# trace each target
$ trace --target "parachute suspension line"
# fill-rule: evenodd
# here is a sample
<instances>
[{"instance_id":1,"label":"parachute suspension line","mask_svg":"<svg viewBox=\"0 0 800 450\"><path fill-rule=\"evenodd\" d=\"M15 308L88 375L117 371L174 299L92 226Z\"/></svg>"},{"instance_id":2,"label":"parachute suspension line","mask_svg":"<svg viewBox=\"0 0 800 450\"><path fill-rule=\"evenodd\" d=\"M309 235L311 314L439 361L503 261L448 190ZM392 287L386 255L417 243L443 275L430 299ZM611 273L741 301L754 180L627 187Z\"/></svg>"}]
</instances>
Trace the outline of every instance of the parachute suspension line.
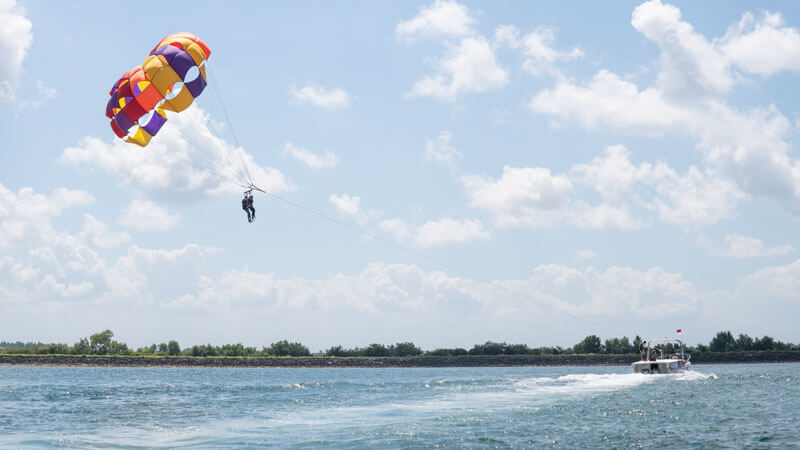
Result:
<instances>
[{"instance_id":1,"label":"parachute suspension line","mask_svg":"<svg viewBox=\"0 0 800 450\"><path fill-rule=\"evenodd\" d=\"M240 161L245 172L247 182L252 185L253 181L246 162L243 156L237 151L241 147L237 138L226 108L224 102L222 94L217 82L210 83L214 95L213 96L217 98L222 114L233 138ZM213 81L213 76L211 73L210 65L206 65L209 76Z\"/></svg>"},{"instance_id":2,"label":"parachute suspension line","mask_svg":"<svg viewBox=\"0 0 800 450\"><path fill-rule=\"evenodd\" d=\"M214 159L206 157L206 160L214 166L214 169L208 168L211 170L217 170L226 172L238 180L235 184L239 185L248 180L245 172L237 170L237 165L234 161L229 152L221 148L211 139L199 132L207 143L209 147L218 158ZM207 83L213 87L204 95L198 99L198 102L207 108L212 118L222 118L223 116L219 101L213 89L214 83ZM221 141L227 141L226 136L220 136ZM222 131L230 125L224 125L222 130L217 131ZM209 67L207 63L206 67L207 71Z\"/></svg>"},{"instance_id":3,"label":"parachute suspension line","mask_svg":"<svg viewBox=\"0 0 800 450\"><path fill-rule=\"evenodd\" d=\"M280 196L275 193L260 191L273 198L294 207L310 213L355 232L365 236L379 241L385 244L445 268L488 286L497 288L516 297L533 302L550 310L583 322L617 335L624 334L600 323L587 319L564 310L528 295L506 287L495 282L458 268L452 265L414 250L382 237L334 218L328 215Z\"/></svg>"}]
</instances>

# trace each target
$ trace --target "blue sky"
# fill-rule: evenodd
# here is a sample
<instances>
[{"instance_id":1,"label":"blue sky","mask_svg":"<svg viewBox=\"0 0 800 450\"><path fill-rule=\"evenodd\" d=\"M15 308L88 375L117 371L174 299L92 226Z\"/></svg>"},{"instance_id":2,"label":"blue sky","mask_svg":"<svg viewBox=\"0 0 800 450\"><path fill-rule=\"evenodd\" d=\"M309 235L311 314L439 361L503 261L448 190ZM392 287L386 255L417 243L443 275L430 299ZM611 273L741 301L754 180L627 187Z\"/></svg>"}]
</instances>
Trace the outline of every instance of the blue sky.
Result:
<instances>
[{"instance_id":1,"label":"blue sky","mask_svg":"<svg viewBox=\"0 0 800 450\"><path fill-rule=\"evenodd\" d=\"M800 309L800 161L797 148L800 7L782 2L630 2L563 4L556 2L254 2L226 5L206 1L160 14L162 2L138 2L139 15L125 4L86 2L33 2L1 0L0 5L0 279L0 339L68 342L107 328L133 347L175 339L183 345L240 342L258 347L282 339L303 342L312 349L412 341L425 348L470 346L487 340L569 346L587 335L662 337L681 327L689 343L706 342L720 329L796 342ZM210 46L209 86L190 109L171 116L163 129L145 149L123 142L112 133L104 113L110 87L123 73L141 63L160 38L179 31L195 33ZM242 189L222 179L244 166L268 195L256 196L257 221L249 225L239 203Z\"/></svg>"}]
</instances>

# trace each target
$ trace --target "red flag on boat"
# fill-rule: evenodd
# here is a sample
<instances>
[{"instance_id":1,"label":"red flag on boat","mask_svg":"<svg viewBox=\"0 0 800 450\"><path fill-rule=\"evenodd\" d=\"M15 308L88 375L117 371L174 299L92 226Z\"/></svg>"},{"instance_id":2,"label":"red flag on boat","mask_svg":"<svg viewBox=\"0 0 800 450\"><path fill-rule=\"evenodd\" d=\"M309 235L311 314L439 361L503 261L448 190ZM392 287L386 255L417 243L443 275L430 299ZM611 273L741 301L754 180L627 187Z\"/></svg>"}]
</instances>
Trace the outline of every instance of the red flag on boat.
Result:
<instances>
[{"instance_id":1,"label":"red flag on boat","mask_svg":"<svg viewBox=\"0 0 800 450\"><path fill-rule=\"evenodd\" d=\"M682 331L681 329L678 329L677 332L678 333L680 334Z\"/></svg>"}]
</instances>

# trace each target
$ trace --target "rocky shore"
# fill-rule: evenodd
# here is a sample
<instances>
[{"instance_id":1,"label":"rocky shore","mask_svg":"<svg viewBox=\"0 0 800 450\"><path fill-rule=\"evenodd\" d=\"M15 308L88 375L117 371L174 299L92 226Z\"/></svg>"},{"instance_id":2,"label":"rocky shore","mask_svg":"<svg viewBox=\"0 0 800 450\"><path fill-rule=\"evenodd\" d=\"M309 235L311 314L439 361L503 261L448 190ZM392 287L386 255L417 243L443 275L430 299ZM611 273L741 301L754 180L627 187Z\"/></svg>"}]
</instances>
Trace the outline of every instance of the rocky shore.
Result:
<instances>
[{"instance_id":1,"label":"rocky shore","mask_svg":"<svg viewBox=\"0 0 800 450\"><path fill-rule=\"evenodd\" d=\"M407 357L355 357L349 358L327 357L271 357L255 358L233 357L165 357L113 356L30 355L0 355L0 365L55 366L130 367L185 367L284 368L398 368L421 367L486 367L509 366L581 366L628 365L637 360L639 356L631 355L553 355L545 356L519 355L443 357L437 356ZM741 353L700 353L692 355L692 362L697 365L707 364L760 363L800 362L800 352L743 352Z\"/></svg>"}]
</instances>

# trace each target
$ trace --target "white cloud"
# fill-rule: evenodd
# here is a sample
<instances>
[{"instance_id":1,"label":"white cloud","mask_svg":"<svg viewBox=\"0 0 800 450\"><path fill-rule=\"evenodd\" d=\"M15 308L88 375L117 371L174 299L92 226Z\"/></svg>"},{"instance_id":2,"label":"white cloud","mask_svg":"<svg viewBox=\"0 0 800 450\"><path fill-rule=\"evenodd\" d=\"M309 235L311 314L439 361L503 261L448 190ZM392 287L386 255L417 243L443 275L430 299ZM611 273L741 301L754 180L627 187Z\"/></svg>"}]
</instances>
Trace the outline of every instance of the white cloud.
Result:
<instances>
[{"instance_id":1,"label":"white cloud","mask_svg":"<svg viewBox=\"0 0 800 450\"><path fill-rule=\"evenodd\" d=\"M659 0L652 0L638 6L633 13L631 23L638 31L658 45L661 52L660 58L661 70L658 80L659 90L671 98L691 101L710 95L717 95L727 92L732 87L734 80L727 61L724 57L705 36L694 31L692 25L682 20L680 10L675 6L663 3Z\"/></svg>"},{"instance_id":2,"label":"white cloud","mask_svg":"<svg viewBox=\"0 0 800 450\"><path fill-rule=\"evenodd\" d=\"M562 311L583 317L616 317L625 316L647 321L655 317L679 316L695 309L697 301L701 296L693 284L680 274L667 272L658 266L642 271L626 267L612 267L602 272L590 266L583 271L560 265L543 265L534 269L531 277L526 280L505 282L504 285L517 292L528 292L535 297L545 299L547 303Z\"/></svg>"},{"instance_id":3,"label":"white cloud","mask_svg":"<svg viewBox=\"0 0 800 450\"><path fill-rule=\"evenodd\" d=\"M4 55L0 59L0 103L16 103L17 99L16 92L22 69L22 63L33 40L32 23L25 16L25 12L22 8L17 6L15 0L1 0L0 5L0 55Z\"/></svg>"},{"instance_id":4,"label":"white cloud","mask_svg":"<svg viewBox=\"0 0 800 450\"><path fill-rule=\"evenodd\" d=\"M505 166L501 178L496 180L490 177L475 175L466 175L461 178L470 198L470 206L486 211L492 214L497 225L501 227L533 227L550 226L562 220L568 212L573 188L572 182L565 175L551 175L549 169L541 168L517 168Z\"/></svg>"},{"instance_id":5,"label":"white cloud","mask_svg":"<svg viewBox=\"0 0 800 450\"><path fill-rule=\"evenodd\" d=\"M459 220L447 217L441 219L427 222L420 226L414 226L401 219L390 219L382 221L379 226L382 230L392 236L395 241L420 247L427 248L455 244L460 244L491 239L491 232L485 229L479 219L467 219Z\"/></svg>"},{"instance_id":6,"label":"white cloud","mask_svg":"<svg viewBox=\"0 0 800 450\"><path fill-rule=\"evenodd\" d=\"M472 26L475 21L466 7L455 2L437 0L434 4L419 7L419 13L412 19L399 23L396 28L396 35L400 40L413 41L417 36L430 37L458 37L472 34Z\"/></svg>"},{"instance_id":7,"label":"white cloud","mask_svg":"<svg viewBox=\"0 0 800 450\"><path fill-rule=\"evenodd\" d=\"M457 161L463 158L463 153L459 152L456 148L451 145L452 137L451 133L443 129L435 139L427 139L425 145L425 161L434 162L450 168L454 168Z\"/></svg>"},{"instance_id":8,"label":"white cloud","mask_svg":"<svg viewBox=\"0 0 800 450\"><path fill-rule=\"evenodd\" d=\"M110 323L110 327L135 330L151 324L166 312L181 311L163 325L179 331L181 343L198 343L204 339L263 339L265 326L276 339L287 337L321 348L333 339L346 345L364 345L364 335L374 341L389 343L411 338L419 345L469 345L489 339L517 342L574 343L575 336L601 322L608 329L621 329L633 335L643 327L656 330L665 319L699 325L725 317L733 306L751 309L755 297L781 312L773 316L769 325L785 334L796 325L792 318L799 312L797 298L800 262L759 270L745 277L729 291L702 293L683 275L655 267L643 270L626 267L576 269L558 264L535 267L528 278L492 281L500 287L407 264L372 263L354 274L336 273L320 277L285 277L238 268L211 275L204 269L211 250L192 244L173 249L151 249L133 245L118 259L102 252L129 239L87 214L82 228L76 236L51 226L47 207L30 216L18 218L15 212L25 208L33 196L46 205L81 206L91 199L76 191L58 190L48 197L26 191L15 194L2 187L0 191L0 242L4 244L0 265L0 309L10 323L34 310L43 321L50 315L82 327L91 327L97 311L113 304L126 323ZM398 220L381 223L408 232L402 240L422 247L490 238L478 220L445 218L416 227ZM5 232L14 220L22 220L30 241L14 241L14 235ZM424 332L436 324L454 331L442 342L441 332ZM753 241L731 237L731 249L743 242L753 248ZM588 248L576 256L587 258L597 256ZM209 337L206 326L223 324ZM133 339L150 340L148 333L134 334ZM748 320L772 313L753 311ZM547 324L562 323L555 335ZM766 253L782 253L778 250L756 246ZM198 323L204 323L203 331L193 335ZM544 335L530 334L537 329L549 330ZM637 321L637 328L630 328L630 320Z\"/></svg>"},{"instance_id":9,"label":"white cloud","mask_svg":"<svg viewBox=\"0 0 800 450\"><path fill-rule=\"evenodd\" d=\"M420 12L414 19L397 24L397 38L411 42L417 37L442 38L446 51L445 56L434 61L435 74L416 81L409 95L422 97L429 96L445 102L454 102L460 94L484 92L504 86L508 81L508 71L498 63L493 48L487 39L474 31L472 27L474 20L466 7L454 2L438 1L432 5L420 8Z\"/></svg>"},{"instance_id":10,"label":"white cloud","mask_svg":"<svg viewBox=\"0 0 800 450\"><path fill-rule=\"evenodd\" d=\"M94 201L94 197L85 191L60 188L56 189L50 196L39 194L29 187L22 188L15 194L0 183L0 249L5 250L36 248L40 245L53 244L61 238L54 230L51 223L51 218L59 215L68 209L89 204Z\"/></svg>"},{"instance_id":11,"label":"white cloud","mask_svg":"<svg viewBox=\"0 0 800 450\"><path fill-rule=\"evenodd\" d=\"M713 243L706 238L701 238L699 241L700 246L712 255L740 259L782 256L789 254L795 251L791 245L786 245L774 247L766 247L764 243L759 239L745 236L735 233L725 235L721 244L722 245Z\"/></svg>"},{"instance_id":12,"label":"white cloud","mask_svg":"<svg viewBox=\"0 0 800 450\"><path fill-rule=\"evenodd\" d=\"M84 220L83 229L78 236L89 245L101 249L112 248L129 241L131 237L128 233L120 232L110 231L108 226L90 214L84 214Z\"/></svg>"},{"instance_id":13,"label":"white cloud","mask_svg":"<svg viewBox=\"0 0 800 450\"><path fill-rule=\"evenodd\" d=\"M93 203L94 198L86 192L59 188L48 196L34 192L32 188L22 188L15 194L0 183L0 252L3 256L0 261L0 308L11 303L47 302L80 297L94 291L98 284L93 281L104 264L104 259L98 252L99 248L120 243L126 236L108 232L106 226L89 215L84 215L84 227L78 235L56 229L52 223L52 218L65 213L68 209Z\"/></svg>"},{"instance_id":14,"label":"white cloud","mask_svg":"<svg viewBox=\"0 0 800 450\"><path fill-rule=\"evenodd\" d=\"M117 139L109 129L111 144L97 137L84 137L77 146L66 148L58 159L61 163L78 167L97 168L113 174L138 191L166 200L177 201L195 200L224 193L241 192L241 184L246 184L248 171L254 183L261 188L275 192L290 190L292 186L280 171L271 167L262 167L255 162L253 156L240 147L235 147L214 135L209 129L210 117L201 109L194 105L179 114L171 114L167 123L145 148Z\"/></svg>"},{"instance_id":15,"label":"white cloud","mask_svg":"<svg viewBox=\"0 0 800 450\"><path fill-rule=\"evenodd\" d=\"M590 163L578 164L572 168L572 172L578 177L576 181L587 185L600 194L606 203L621 208L628 206L637 207L645 211L655 211L662 222L678 225L684 228L693 228L714 223L722 219L733 217L736 205L743 196L734 185L709 171L702 172L692 165L683 176L662 162L653 165L645 162L637 166L630 161L630 150L623 146L618 145L607 147L604 155L593 159Z\"/></svg>"},{"instance_id":16,"label":"white cloud","mask_svg":"<svg viewBox=\"0 0 800 450\"><path fill-rule=\"evenodd\" d=\"M348 107L352 101L352 96L343 89L339 88L329 89L323 86L317 85L307 85L301 88L293 87L290 92L292 99L292 103L298 105L309 104L331 110Z\"/></svg>"},{"instance_id":17,"label":"white cloud","mask_svg":"<svg viewBox=\"0 0 800 450\"><path fill-rule=\"evenodd\" d=\"M167 209L147 200L133 200L122 212L122 214L118 220L118 223L143 231L166 231L172 228L180 222L180 213L171 214Z\"/></svg>"},{"instance_id":18,"label":"white cloud","mask_svg":"<svg viewBox=\"0 0 800 450\"><path fill-rule=\"evenodd\" d=\"M448 44L447 55L435 62L437 75L425 77L415 82L410 95L415 96L431 96L443 101L450 102L455 101L460 94L486 91L504 86L508 80L508 71L498 64L494 52L489 43L485 38L479 36L464 38L457 44Z\"/></svg>"},{"instance_id":19,"label":"white cloud","mask_svg":"<svg viewBox=\"0 0 800 450\"><path fill-rule=\"evenodd\" d=\"M470 219L458 220L450 218L444 218L439 220L427 222L417 229L415 241L422 247L431 247L449 244L466 243L478 240L487 240L492 236L490 232L484 229L482 223L477 219Z\"/></svg>"},{"instance_id":20,"label":"white cloud","mask_svg":"<svg viewBox=\"0 0 800 450\"><path fill-rule=\"evenodd\" d=\"M332 152L326 149L322 155L319 155L297 146L290 142L287 142L284 146L283 150L285 155L288 155L302 162L312 169L326 169L336 167L340 159Z\"/></svg>"},{"instance_id":21,"label":"white cloud","mask_svg":"<svg viewBox=\"0 0 800 450\"><path fill-rule=\"evenodd\" d=\"M568 61L582 58L584 54L582 50L576 47L566 52L557 50L555 46L556 28L542 26L521 37L518 29L512 25L502 25L495 30L494 39L495 44L499 46L507 46L521 51L524 57L522 68L533 75L543 75L548 74L560 76L560 72L555 63L562 61Z\"/></svg>"},{"instance_id":22,"label":"white cloud","mask_svg":"<svg viewBox=\"0 0 800 450\"><path fill-rule=\"evenodd\" d=\"M800 259L786 265L766 267L742 277L732 288L709 294L704 301L702 314L706 319L707 325L713 329L742 329L752 336L766 335L787 337L777 339L793 341L797 328L796 318L800 312L800 298L797 294L800 289Z\"/></svg>"},{"instance_id":23,"label":"white cloud","mask_svg":"<svg viewBox=\"0 0 800 450\"><path fill-rule=\"evenodd\" d=\"M197 291L203 279L202 272L207 250L195 244L190 244L178 249L148 249L133 245L129 249L128 253L119 258L114 264L103 271L103 276L108 287L107 295L114 299L133 299L137 305L158 305L179 298L188 292Z\"/></svg>"},{"instance_id":24,"label":"white cloud","mask_svg":"<svg viewBox=\"0 0 800 450\"><path fill-rule=\"evenodd\" d=\"M601 70L584 86L575 85L568 81L562 81L555 88L542 91L535 95L528 106L535 112L552 116L565 120L576 121L586 128L593 129L610 126L627 133L661 136L666 133L673 132L684 134L694 129L698 119L694 111L670 103L659 90L648 88L640 91L634 83L622 79L609 71Z\"/></svg>"},{"instance_id":25,"label":"white cloud","mask_svg":"<svg viewBox=\"0 0 800 450\"><path fill-rule=\"evenodd\" d=\"M720 49L729 61L745 71L765 76L771 75L783 70L792 71L800 71L800 33L794 28L785 27L783 19L779 13L764 13L760 21L757 21L751 12L743 15L739 23L735 26L730 27L725 36L719 42Z\"/></svg>"},{"instance_id":26,"label":"white cloud","mask_svg":"<svg viewBox=\"0 0 800 450\"><path fill-rule=\"evenodd\" d=\"M642 228L656 221L680 226L685 229L693 229L735 216L737 203L745 197L734 184L710 170L702 171L692 166L682 175L663 162L634 164L629 150L620 144L606 147L604 154L586 163L577 164L564 174L553 174L546 168L525 168L505 167L500 178L470 174L460 177L470 199L469 206L490 213L496 226L503 228L545 228L567 225L579 228L632 230ZM599 202L592 203L581 198L591 198L595 194L599 195Z\"/></svg>"},{"instance_id":27,"label":"white cloud","mask_svg":"<svg viewBox=\"0 0 800 450\"><path fill-rule=\"evenodd\" d=\"M529 104L532 110L560 121L574 121L587 128L609 127L630 134L660 137L665 135L695 139L697 148L702 152L704 166L690 168L684 176L670 175L657 187L669 200L657 206L661 219L688 228L701 226L732 215L738 201L749 196L774 199L792 214L800 215L800 161L790 156L791 122L772 105L739 111L725 104L723 97L738 79L732 69L733 65L753 73L756 62L749 49L750 42L780 41L764 53L764 76L782 70L794 70L792 66L778 62L782 59L771 52L778 52L788 62L796 50L796 30L782 27L779 15L767 14L754 27L752 17L746 14L738 26L729 30L724 38L711 41L695 31L691 25L682 20L678 8L654 0L641 5L633 12L632 23L637 30L658 44L660 51L660 70L655 87L642 88L606 70L601 70L589 81L582 84L562 79L554 88L544 90L535 95Z\"/></svg>"},{"instance_id":28,"label":"white cloud","mask_svg":"<svg viewBox=\"0 0 800 450\"><path fill-rule=\"evenodd\" d=\"M48 87L41 81L36 81L37 97L32 100L21 100L17 101L17 107L20 109L39 108L49 100L57 96L59 92L54 88Z\"/></svg>"},{"instance_id":29,"label":"white cloud","mask_svg":"<svg viewBox=\"0 0 800 450\"><path fill-rule=\"evenodd\" d=\"M329 202L333 205L340 216L356 222L362 224L366 222L368 215L362 210L361 203L361 198L357 196L351 196L347 194L337 195L332 193L329 197Z\"/></svg>"}]
</instances>

